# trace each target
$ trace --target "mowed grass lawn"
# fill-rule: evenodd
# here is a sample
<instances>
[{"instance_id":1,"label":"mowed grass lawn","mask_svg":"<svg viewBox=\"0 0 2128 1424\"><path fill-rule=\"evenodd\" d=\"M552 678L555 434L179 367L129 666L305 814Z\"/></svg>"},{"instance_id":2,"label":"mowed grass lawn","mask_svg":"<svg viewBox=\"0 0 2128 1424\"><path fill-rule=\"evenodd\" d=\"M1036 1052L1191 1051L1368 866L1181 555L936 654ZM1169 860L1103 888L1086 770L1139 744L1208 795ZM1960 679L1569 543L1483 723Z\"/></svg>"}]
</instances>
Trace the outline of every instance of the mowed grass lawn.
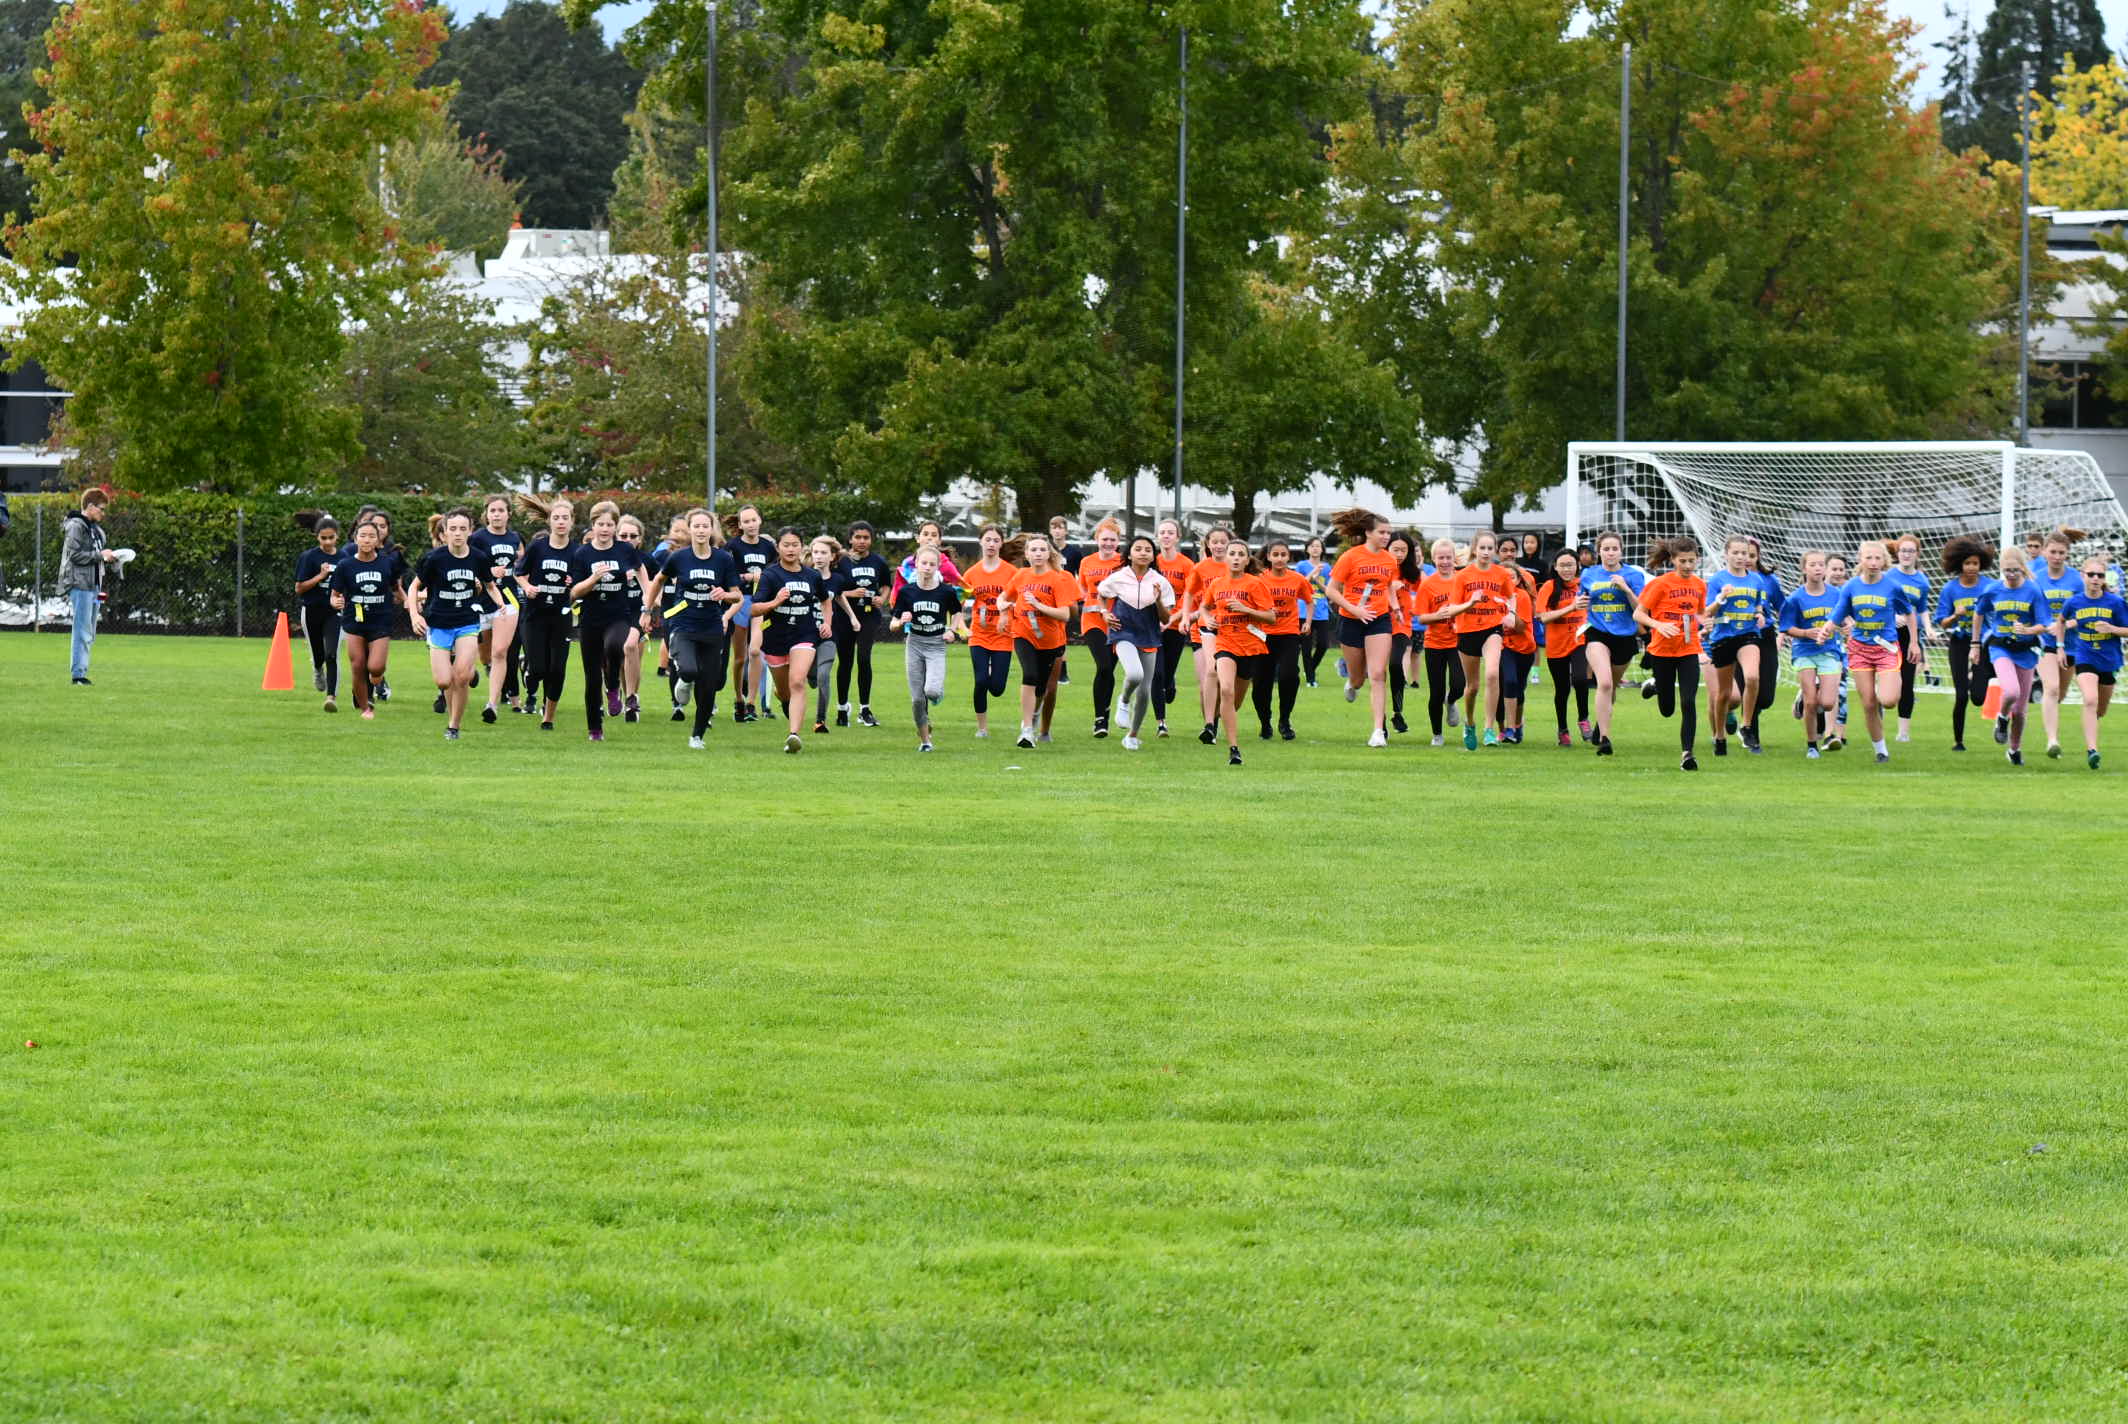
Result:
<instances>
[{"instance_id":1,"label":"mowed grass lawn","mask_svg":"<svg viewBox=\"0 0 2128 1424\"><path fill-rule=\"evenodd\" d=\"M369 727L299 694L258 692L265 642L104 638L89 690L66 685L64 636L0 636L7 901L0 948L0 1419L173 1419L2119 1419L2128 1408L2125 771L1949 752L1943 699L1924 701L1918 742L1881 769L1855 751L1807 764L1783 705L1767 754L1676 772L1674 733L1633 700L1611 762L1541 744L1484 752L1362 748L1363 718L1327 688L1305 696L1299 744L1250 745L1243 769L1185 736L1132 755L1085 736L1091 667L1077 657L1059 743L1030 753L971 739L965 655L955 655L937 755L913 754L897 648L879 652L883 730L838 732L787 758L771 725L719 726L693 755L654 685L650 720L589 746L575 701L552 737L518 717L442 742L417 646L395 647L396 701Z\"/></svg>"}]
</instances>

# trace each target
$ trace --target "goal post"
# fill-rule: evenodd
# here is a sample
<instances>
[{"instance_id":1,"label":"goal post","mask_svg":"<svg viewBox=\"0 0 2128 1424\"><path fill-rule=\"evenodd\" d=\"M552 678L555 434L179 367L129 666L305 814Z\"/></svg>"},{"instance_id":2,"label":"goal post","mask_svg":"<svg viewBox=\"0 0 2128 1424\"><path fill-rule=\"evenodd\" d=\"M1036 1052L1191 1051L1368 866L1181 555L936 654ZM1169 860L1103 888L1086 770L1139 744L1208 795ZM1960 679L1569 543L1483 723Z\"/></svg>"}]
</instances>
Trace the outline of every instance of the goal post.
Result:
<instances>
[{"instance_id":1,"label":"goal post","mask_svg":"<svg viewBox=\"0 0 2128 1424\"><path fill-rule=\"evenodd\" d=\"M2090 537L2078 555L2092 548L2117 548L2128 536L2128 517L2093 457L2082 451L2020 448L2009 442L1774 442L1770 443L1576 442L1568 445L1566 487L1567 541L1578 545L1604 529L1616 529L1626 538L1628 558L1638 562L1654 539L1689 533L1706 549L1716 552L1732 532L1753 535L1786 584L1797 580L1802 552L1816 547L1852 556L1858 542L1913 533L1923 541L1923 564L1936 579L1942 545L1954 535L1982 533L2005 548L2031 529L2063 526L2085 530Z\"/></svg>"}]
</instances>

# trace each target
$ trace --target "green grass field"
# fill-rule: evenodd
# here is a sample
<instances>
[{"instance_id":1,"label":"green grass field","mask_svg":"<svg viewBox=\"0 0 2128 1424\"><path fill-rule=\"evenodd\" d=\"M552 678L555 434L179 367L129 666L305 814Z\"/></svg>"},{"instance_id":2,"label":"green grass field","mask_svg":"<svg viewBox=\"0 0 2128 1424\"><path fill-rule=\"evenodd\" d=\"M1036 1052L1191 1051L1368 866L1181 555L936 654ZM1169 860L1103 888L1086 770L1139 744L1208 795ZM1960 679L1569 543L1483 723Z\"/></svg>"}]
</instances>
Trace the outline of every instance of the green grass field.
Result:
<instances>
[{"instance_id":1,"label":"green grass field","mask_svg":"<svg viewBox=\"0 0 2128 1424\"><path fill-rule=\"evenodd\" d=\"M2009 768L1985 736L1954 758L1939 697L1890 767L1852 751L1807 764L1784 714L1765 755L1676 772L1674 735L1633 701L1611 762L1547 746L1548 688L1522 749L1366 751L1362 716L1327 690L1305 695L1299 744L1250 746L1241 770L1185 737L1130 755L1084 736L1090 671L1081 659L1054 747L972 742L965 656L953 662L938 754L919 760L898 711L899 649L880 651L884 730L839 732L785 758L771 724L716 728L704 754L661 719L585 742L576 705L548 738L521 717L444 744L415 645L394 648L397 698L374 725L319 715L313 695L257 692L265 643L104 638L89 690L65 684L65 637L0 636L8 901L0 950L0 1420L1332 1419L1685 1420L2120 1418L2128 1409L2128 1171L2122 778L2070 759Z\"/></svg>"}]
</instances>

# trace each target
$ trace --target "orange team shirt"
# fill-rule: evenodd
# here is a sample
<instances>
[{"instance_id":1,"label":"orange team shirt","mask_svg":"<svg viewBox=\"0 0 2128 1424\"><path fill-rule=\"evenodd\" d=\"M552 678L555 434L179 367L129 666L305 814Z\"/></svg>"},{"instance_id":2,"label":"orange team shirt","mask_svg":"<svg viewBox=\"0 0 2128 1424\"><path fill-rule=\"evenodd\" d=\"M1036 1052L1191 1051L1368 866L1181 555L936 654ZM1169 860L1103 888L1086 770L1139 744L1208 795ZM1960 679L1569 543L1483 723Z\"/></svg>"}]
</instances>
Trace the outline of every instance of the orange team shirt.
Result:
<instances>
[{"instance_id":1,"label":"orange team shirt","mask_svg":"<svg viewBox=\"0 0 2128 1424\"><path fill-rule=\"evenodd\" d=\"M1407 585L1396 590L1391 611L1393 636L1409 636L1413 630L1413 621L1417 608L1417 591Z\"/></svg>"},{"instance_id":2,"label":"orange team shirt","mask_svg":"<svg viewBox=\"0 0 2128 1424\"><path fill-rule=\"evenodd\" d=\"M1190 573L1185 589L1188 601L1192 604L1192 633L1202 633L1203 623L1197 617L1196 610L1201 608L1208 602L1210 585L1228 577L1229 572L1224 558L1207 558L1197 562Z\"/></svg>"},{"instance_id":3,"label":"orange team shirt","mask_svg":"<svg viewBox=\"0 0 2128 1424\"><path fill-rule=\"evenodd\" d=\"M1459 571L1453 577L1454 602L1460 603L1475 597L1478 601L1472 607L1454 617L1454 626L1458 634L1492 631L1500 624L1516 586L1516 581L1502 566L1494 565L1482 569L1472 563Z\"/></svg>"},{"instance_id":4,"label":"orange team shirt","mask_svg":"<svg viewBox=\"0 0 2128 1424\"><path fill-rule=\"evenodd\" d=\"M1193 561L1179 554L1171 555L1162 553L1156 556L1155 567L1169 582L1175 592L1176 603L1175 610L1170 616L1167 626L1180 628L1180 602L1196 566Z\"/></svg>"},{"instance_id":5,"label":"orange team shirt","mask_svg":"<svg viewBox=\"0 0 2128 1424\"><path fill-rule=\"evenodd\" d=\"M1016 638L1025 638L1041 651L1062 648L1067 640L1067 621L1030 614L1024 607L1024 597L1028 595L1047 605L1068 608L1079 601L1080 587L1069 573L1057 568L1039 574L1030 569L1020 569L1006 592L1013 605L1010 616L1012 634Z\"/></svg>"},{"instance_id":6,"label":"orange team shirt","mask_svg":"<svg viewBox=\"0 0 2128 1424\"><path fill-rule=\"evenodd\" d=\"M1259 632L1269 626L1250 619L1235 609L1246 607L1266 611L1273 609L1271 597L1259 577L1243 573L1210 579L1203 588L1204 603L1217 610L1218 621L1215 652L1226 652L1238 658L1250 658L1265 652L1266 642Z\"/></svg>"},{"instance_id":7,"label":"orange team shirt","mask_svg":"<svg viewBox=\"0 0 2128 1424\"><path fill-rule=\"evenodd\" d=\"M1277 617L1265 630L1268 634L1298 634L1300 627L1299 610L1312 604L1314 593L1310 580L1289 568L1281 572L1273 572L1260 576L1260 581L1272 601L1271 606Z\"/></svg>"},{"instance_id":8,"label":"orange team shirt","mask_svg":"<svg viewBox=\"0 0 2128 1424\"><path fill-rule=\"evenodd\" d=\"M1099 583L1125 562L1121 554L1105 556L1096 552L1082 558L1078 574L1083 610L1081 617L1081 627L1083 633L1107 632L1108 622L1096 592Z\"/></svg>"},{"instance_id":9,"label":"orange team shirt","mask_svg":"<svg viewBox=\"0 0 2128 1424\"><path fill-rule=\"evenodd\" d=\"M1455 600L1453 575L1437 572L1423 579L1418 592L1417 611L1420 615L1432 614ZM1456 647L1455 619L1449 618L1436 623L1417 625L1424 630L1423 647L1446 650Z\"/></svg>"},{"instance_id":10,"label":"orange team shirt","mask_svg":"<svg viewBox=\"0 0 2128 1424\"><path fill-rule=\"evenodd\" d=\"M970 597L971 646L991 651L1012 651L1012 634L998 606L1000 598L1007 593L1020 569L1009 563L1002 562L993 570L986 571L978 561L962 574L962 585Z\"/></svg>"},{"instance_id":11,"label":"orange team shirt","mask_svg":"<svg viewBox=\"0 0 2128 1424\"><path fill-rule=\"evenodd\" d=\"M1513 596L1514 612L1518 621L1515 629L1503 632L1503 647L1518 653L1534 656L1537 650L1536 638L1532 627L1533 619L1533 604L1528 591L1517 588Z\"/></svg>"},{"instance_id":12,"label":"orange team shirt","mask_svg":"<svg viewBox=\"0 0 2128 1424\"><path fill-rule=\"evenodd\" d=\"M1650 619L1681 624L1682 636L1668 637L1650 629L1648 650L1653 656L1668 657L1695 656L1701 652L1700 632L1704 617L1706 586L1702 579L1668 572L1649 580L1638 603Z\"/></svg>"},{"instance_id":13,"label":"orange team shirt","mask_svg":"<svg viewBox=\"0 0 2128 1424\"><path fill-rule=\"evenodd\" d=\"M1339 585L1345 601L1359 606L1367 615L1366 621L1370 622L1389 611L1391 604L1391 590L1400 576L1398 563L1385 552L1376 552L1360 544L1340 555L1332 570L1331 579Z\"/></svg>"},{"instance_id":14,"label":"orange team shirt","mask_svg":"<svg viewBox=\"0 0 2128 1424\"><path fill-rule=\"evenodd\" d=\"M1545 654L1548 659L1569 657L1579 642L1586 619L1585 611L1570 611L1544 625ZM1555 607L1570 606L1578 592L1578 582L1566 584L1562 589L1555 580L1548 580L1542 592L1543 602L1538 605L1548 611Z\"/></svg>"}]
</instances>

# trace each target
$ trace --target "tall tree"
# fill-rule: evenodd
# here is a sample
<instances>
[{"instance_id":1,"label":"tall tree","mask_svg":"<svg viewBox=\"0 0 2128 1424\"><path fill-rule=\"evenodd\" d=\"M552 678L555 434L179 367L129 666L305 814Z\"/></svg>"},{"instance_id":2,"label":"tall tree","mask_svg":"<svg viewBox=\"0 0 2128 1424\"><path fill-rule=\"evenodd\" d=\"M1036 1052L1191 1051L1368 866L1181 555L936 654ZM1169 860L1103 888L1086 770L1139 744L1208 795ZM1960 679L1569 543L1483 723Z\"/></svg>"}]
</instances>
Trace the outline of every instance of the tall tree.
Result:
<instances>
[{"instance_id":1,"label":"tall tree","mask_svg":"<svg viewBox=\"0 0 2128 1424\"><path fill-rule=\"evenodd\" d=\"M2091 69L2079 69L2072 60L2052 85L2052 93L2035 103L2031 118L2031 192L2035 203L2070 209L2108 209L2128 206L2128 68L2113 60Z\"/></svg>"},{"instance_id":2,"label":"tall tree","mask_svg":"<svg viewBox=\"0 0 2128 1424\"><path fill-rule=\"evenodd\" d=\"M1225 0L1151 8L1121 0L1062 0L1038 6L934 5L924 0L868 0L840 12L817 0L762 0L757 29L734 28L735 63L755 91L726 145L730 245L747 252L755 283L744 384L768 428L849 485L901 496L936 493L962 477L1012 488L1022 520L1073 507L1094 472L1165 462L1171 381L1178 28L1191 31L1191 185L1188 295L1193 311L1222 312L1275 257L1274 234L1309 220L1328 177L1313 119L1356 112L1364 104L1356 80L1366 20L1355 0ZM701 4L670 0L654 8L648 29L679 47ZM700 89L699 61L675 80Z\"/></svg>"},{"instance_id":3,"label":"tall tree","mask_svg":"<svg viewBox=\"0 0 2128 1424\"><path fill-rule=\"evenodd\" d=\"M428 115L416 136L392 144L375 172L381 187L379 196L400 229L400 242L447 252L469 252L486 261L500 254L520 205L520 185L505 177L503 155L483 140L464 140L448 113L440 108Z\"/></svg>"},{"instance_id":4,"label":"tall tree","mask_svg":"<svg viewBox=\"0 0 2128 1424\"><path fill-rule=\"evenodd\" d=\"M492 487L514 478L533 454L523 418L507 396L502 383L510 371L499 350L507 334L498 324L492 306L441 272L419 274L389 300L371 305L363 323L351 333L341 364L341 400L358 416L358 451L340 467L342 485L358 489L450 491Z\"/></svg>"},{"instance_id":5,"label":"tall tree","mask_svg":"<svg viewBox=\"0 0 2128 1424\"><path fill-rule=\"evenodd\" d=\"M521 185L524 222L535 227L590 228L603 222L615 170L627 151L626 119L641 85L642 73L593 29L572 28L553 4L514 0L500 16L481 16L451 33L424 84L457 84L450 109L462 132L503 150L505 176Z\"/></svg>"},{"instance_id":6,"label":"tall tree","mask_svg":"<svg viewBox=\"0 0 2128 1424\"><path fill-rule=\"evenodd\" d=\"M197 485L245 491L309 478L352 453L356 418L335 394L344 323L395 286L392 258L426 259L400 247L366 180L378 147L413 133L438 100L413 85L443 38L438 13L405 0L315 0L299 8L274 0L75 0L52 26L49 68L37 75L52 99L31 121L42 150L24 159L34 191L34 216L10 243L20 268L5 284L29 309L12 358L37 360L74 394L68 424L115 457L111 475L142 490Z\"/></svg>"},{"instance_id":7,"label":"tall tree","mask_svg":"<svg viewBox=\"0 0 2128 1424\"><path fill-rule=\"evenodd\" d=\"M58 7L56 0L0 0L0 155L30 143L26 113L42 107L46 99L36 80L36 71L46 61L45 38ZM0 212L5 221L18 222L26 218L30 210L27 176L19 162L10 160L0 164Z\"/></svg>"},{"instance_id":8,"label":"tall tree","mask_svg":"<svg viewBox=\"0 0 2128 1424\"><path fill-rule=\"evenodd\" d=\"M2110 58L2099 0L1998 0L1972 45L1970 59L1945 69L1944 138L1956 151L1976 145L1998 160L2013 160L2018 157L2019 133L2016 102L2021 74L2028 65L2041 94L2052 96L2054 77L2070 62L2087 71Z\"/></svg>"},{"instance_id":9,"label":"tall tree","mask_svg":"<svg viewBox=\"0 0 2128 1424\"><path fill-rule=\"evenodd\" d=\"M2015 276L2016 194L1972 159L1943 151L1931 111L1914 107L1900 53L1910 31L1887 22L1878 0L1834 0L1772 12L1750 0L1626 0L1584 29L1550 0L1438 0L1401 16L1398 79L1422 109L1406 142L1382 146L1371 132L1341 133L1338 154L1352 193L1340 242L1362 247L1340 304L1381 322L1371 340L1394 354L1420 392L1432 432L1482 449L1481 478L1464 496L1473 505L1526 500L1557 483L1567 441L1608 436L1612 427L1620 42L1634 43L1631 179L1629 433L1643 439L1868 438L1995 435L2007 424L2015 339L2004 328Z\"/></svg>"}]
</instances>

